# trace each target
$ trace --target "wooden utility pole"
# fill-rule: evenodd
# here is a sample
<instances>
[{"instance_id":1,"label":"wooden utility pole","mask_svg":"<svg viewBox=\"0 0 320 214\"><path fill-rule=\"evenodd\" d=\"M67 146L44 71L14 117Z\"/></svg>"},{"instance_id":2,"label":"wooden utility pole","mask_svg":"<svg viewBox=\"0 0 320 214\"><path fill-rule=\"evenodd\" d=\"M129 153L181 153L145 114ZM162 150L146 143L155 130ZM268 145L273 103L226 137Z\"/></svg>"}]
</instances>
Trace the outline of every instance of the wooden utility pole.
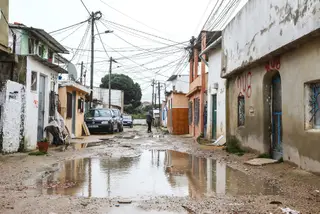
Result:
<instances>
[{"instance_id":1,"label":"wooden utility pole","mask_svg":"<svg viewBox=\"0 0 320 214\"><path fill-rule=\"evenodd\" d=\"M153 111L154 103L154 78L152 81L151 87L152 85L152 109Z\"/></svg>"},{"instance_id":2,"label":"wooden utility pole","mask_svg":"<svg viewBox=\"0 0 320 214\"><path fill-rule=\"evenodd\" d=\"M162 122L160 122L162 117L161 110L161 103L160 90L161 88L160 87L160 83L158 80L158 93L159 107L159 127L161 123Z\"/></svg>"}]
</instances>

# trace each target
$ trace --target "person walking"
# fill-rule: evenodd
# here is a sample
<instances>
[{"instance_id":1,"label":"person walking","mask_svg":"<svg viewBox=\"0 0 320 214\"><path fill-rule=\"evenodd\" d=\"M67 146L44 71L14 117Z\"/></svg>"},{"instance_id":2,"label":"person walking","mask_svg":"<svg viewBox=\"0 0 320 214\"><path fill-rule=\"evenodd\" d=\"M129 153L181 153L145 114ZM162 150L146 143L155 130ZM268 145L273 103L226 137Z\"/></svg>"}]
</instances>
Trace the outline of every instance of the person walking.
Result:
<instances>
[{"instance_id":1,"label":"person walking","mask_svg":"<svg viewBox=\"0 0 320 214\"><path fill-rule=\"evenodd\" d=\"M152 132L151 127L151 126L153 119L153 115L152 111L149 111L146 117L146 121L148 125L148 131L146 132L151 133Z\"/></svg>"}]
</instances>

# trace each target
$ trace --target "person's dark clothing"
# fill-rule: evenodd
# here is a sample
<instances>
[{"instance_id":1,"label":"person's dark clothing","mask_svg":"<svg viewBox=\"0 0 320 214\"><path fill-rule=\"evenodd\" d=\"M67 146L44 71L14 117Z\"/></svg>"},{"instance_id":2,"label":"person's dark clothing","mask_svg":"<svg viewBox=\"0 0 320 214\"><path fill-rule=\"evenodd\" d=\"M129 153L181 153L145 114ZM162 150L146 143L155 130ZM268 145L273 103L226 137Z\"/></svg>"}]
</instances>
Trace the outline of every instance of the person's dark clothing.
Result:
<instances>
[{"instance_id":1,"label":"person's dark clothing","mask_svg":"<svg viewBox=\"0 0 320 214\"><path fill-rule=\"evenodd\" d=\"M149 121L151 123L153 118L151 114L148 114L146 117L147 124Z\"/></svg>"},{"instance_id":2,"label":"person's dark clothing","mask_svg":"<svg viewBox=\"0 0 320 214\"><path fill-rule=\"evenodd\" d=\"M147 120L148 128L148 133L152 132L151 127L151 120L150 122L148 121Z\"/></svg>"}]
</instances>

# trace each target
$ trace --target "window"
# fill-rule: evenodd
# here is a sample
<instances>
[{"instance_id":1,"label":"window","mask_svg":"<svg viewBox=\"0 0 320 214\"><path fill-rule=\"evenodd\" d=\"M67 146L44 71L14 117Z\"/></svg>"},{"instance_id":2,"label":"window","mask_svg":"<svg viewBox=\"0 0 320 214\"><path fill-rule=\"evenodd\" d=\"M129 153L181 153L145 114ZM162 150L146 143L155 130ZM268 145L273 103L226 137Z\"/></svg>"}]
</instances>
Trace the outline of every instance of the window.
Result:
<instances>
[{"instance_id":1,"label":"window","mask_svg":"<svg viewBox=\"0 0 320 214\"><path fill-rule=\"evenodd\" d=\"M173 85L173 91L177 90L176 89L175 85L174 87Z\"/></svg>"},{"instance_id":2,"label":"window","mask_svg":"<svg viewBox=\"0 0 320 214\"><path fill-rule=\"evenodd\" d=\"M194 121L195 125L198 125L199 123L199 118L200 110L199 112L200 108L200 102L199 98L195 98L194 101Z\"/></svg>"},{"instance_id":3,"label":"window","mask_svg":"<svg viewBox=\"0 0 320 214\"><path fill-rule=\"evenodd\" d=\"M43 58L44 56L44 45L40 44L38 50L38 55Z\"/></svg>"},{"instance_id":4,"label":"window","mask_svg":"<svg viewBox=\"0 0 320 214\"><path fill-rule=\"evenodd\" d=\"M239 96L238 99L238 127L246 125L245 124L245 97L243 96Z\"/></svg>"},{"instance_id":5,"label":"window","mask_svg":"<svg viewBox=\"0 0 320 214\"><path fill-rule=\"evenodd\" d=\"M310 94L309 103L309 124L309 128L318 129L320 129L320 83L314 83L309 85L309 90Z\"/></svg>"},{"instance_id":6,"label":"window","mask_svg":"<svg viewBox=\"0 0 320 214\"><path fill-rule=\"evenodd\" d=\"M112 114L110 110L100 109L95 111L98 112L99 117L112 117Z\"/></svg>"},{"instance_id":7,"label":"window","mask_svg":"<svg viewBox=\"0 0 320 214\"><path fill-rule=\"evenodd\" d=\"M188 105L188 117L189 125L191 125L193 121L192 106L192 102L189 102Z\"/></svg>"},{"instance_id":8,"label":"window","mask_svg":"<svg viewBox=\"0 0 320 214\"><path fill-rule=\"evenodd\" d=\"M67 118L72 118L72 97L73 97L71 93L67 93Z\"/></svg>"},{"instance_id":9,"label":"window","mask_svg":"<svg viewBox=\"0 0 320 214\"><path fill-rule=\"evenodd\" d=\"M33 38L29 38L28 41L28 53L30 54L34 54L34 52L35 42Z\"/></svg>"},{"instance_id":10,"label":"window","mask_svg":"<svg viewBox=\"0 0 320 214\"><path fill-rule=\"evenodd\" d=\"M33 71L31 73L31 91L37 91L37 72Z\"/></svg>"},{"instance_id":11,"label":"window","mask_svg":"<svg viewBox=\"0 0 320 214\"><path fill-rule=\"evenodd\" d=\"M82 98L78 99L78 111L81 113L85 112L84 111L84 100L85 99Z\"/></svg>"},{"instance_id":12,"label":"window","mask_svg":"<svg viewBox=\"0 0 320 214\"><path fill-rule=\"evenodd\" d=\"M170 109L172 109L173 103L172 104L173 100L171 97L170 104Z\"/></svg>"}]
</instances>

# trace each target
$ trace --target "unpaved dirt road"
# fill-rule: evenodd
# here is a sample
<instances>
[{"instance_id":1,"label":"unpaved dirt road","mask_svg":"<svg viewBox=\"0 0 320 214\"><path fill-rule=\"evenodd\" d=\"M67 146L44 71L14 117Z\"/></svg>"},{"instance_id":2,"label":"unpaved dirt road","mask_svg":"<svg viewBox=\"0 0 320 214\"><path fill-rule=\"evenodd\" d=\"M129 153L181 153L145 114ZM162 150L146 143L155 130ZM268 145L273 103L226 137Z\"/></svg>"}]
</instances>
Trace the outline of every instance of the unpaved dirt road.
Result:
<instances>
[{"instance_id":1,"label":"unpaved dirt road","mask_svg":"<svg viewBox=\"0 0 320 214\"><path fill-rule=\"evenodd\" d=\"M257 156L253 154L246 154L240 157L226 153L222 150L203 150L190 138L165 135L155 130L153 134L146 134L146 127L135 127L131 129L125 129L124 133L104 136L92 136L98 139L104 138L103 142L92 144L85 148L81 145L76 145L63 152L55 148L51 148L48 156L28 156L28 154L16 154L0 156L0 213L62 213L140 213L145 214L204 213L282 213L281 208L288 208L305 213L320 213L320 177L298 169L286 163L282 163L260 167L245 166L244 161Z\"/></svg>"}]
</instances>

